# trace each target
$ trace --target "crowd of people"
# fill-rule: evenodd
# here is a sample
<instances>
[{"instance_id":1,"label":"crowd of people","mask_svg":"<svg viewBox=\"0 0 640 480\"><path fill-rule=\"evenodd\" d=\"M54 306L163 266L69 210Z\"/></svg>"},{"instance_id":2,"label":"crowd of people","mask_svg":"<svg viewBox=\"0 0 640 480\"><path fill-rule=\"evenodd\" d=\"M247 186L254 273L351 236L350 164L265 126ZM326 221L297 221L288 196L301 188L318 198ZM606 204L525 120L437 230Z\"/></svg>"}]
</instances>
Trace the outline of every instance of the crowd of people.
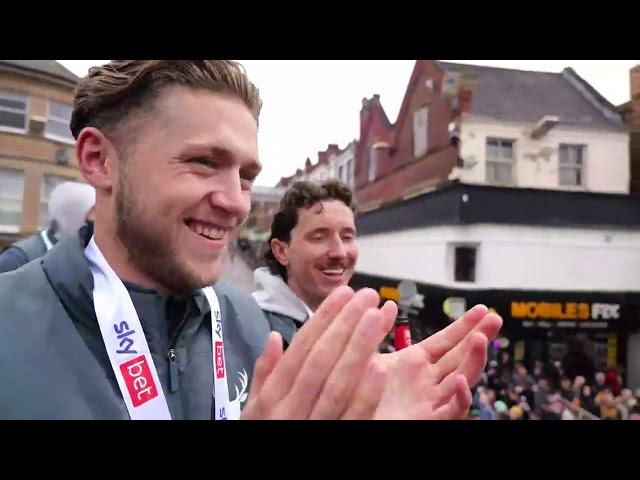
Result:
<instances>
[{"instance_id":1,"label":"crowd of people","mask_svg":"<svg viewBox=\"0 0 640 480\"><path fill-rule=\"evenodd\" d=\"M475 420L640 420L640 389L633 391L623 386L620 373L617 369L610 369L606 372L596 372L593 376L571 375L563 361L545 363L536 359L529 370L523 362L513 362L508 352L502 352L499 359L490 361L473 393L473 401L468 418Z\"/></svg>"}]
</instances>

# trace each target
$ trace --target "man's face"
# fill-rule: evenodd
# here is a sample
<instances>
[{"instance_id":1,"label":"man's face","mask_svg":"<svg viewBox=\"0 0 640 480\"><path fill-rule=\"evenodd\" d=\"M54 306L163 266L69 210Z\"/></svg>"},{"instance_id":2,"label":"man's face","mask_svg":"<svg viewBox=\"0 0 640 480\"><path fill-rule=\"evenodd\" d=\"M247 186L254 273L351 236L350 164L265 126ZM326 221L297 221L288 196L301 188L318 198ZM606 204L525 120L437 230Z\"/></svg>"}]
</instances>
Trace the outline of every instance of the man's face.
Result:
<instances>
[{"instance_id":1,"label":"man's face","mask_svg":"<svg viewBox=\"0 0 640 480\"><path fill-rule=\"evenodd\" d=\"M236 97L172 85L159 94L152 113L142 113L138 122L147 123L139 127L133 144L118 164L118 176L114 190L117 235L128 251L130 259L140 270L170 291L188 292L214 283L220 276L223 250L249 211L252 181L260 170L257 148L257 124L249 109Z\"/></svg>"},{"instance_id":2,"label":"man's face","mask_svg":"<svg viewBox=\"0 0 640 480\"><path fill-rule=\"evenodd\" d=\"M292 230L289 244L283 244L283 263L287 270L289 287L313 310L337 287L348 284L353 274L358 255L355 239L356 232L353 211L338 199L318 202L308 209L301 208L298 212L298 221L296 227Z\"/></svg>"}]
</instances>

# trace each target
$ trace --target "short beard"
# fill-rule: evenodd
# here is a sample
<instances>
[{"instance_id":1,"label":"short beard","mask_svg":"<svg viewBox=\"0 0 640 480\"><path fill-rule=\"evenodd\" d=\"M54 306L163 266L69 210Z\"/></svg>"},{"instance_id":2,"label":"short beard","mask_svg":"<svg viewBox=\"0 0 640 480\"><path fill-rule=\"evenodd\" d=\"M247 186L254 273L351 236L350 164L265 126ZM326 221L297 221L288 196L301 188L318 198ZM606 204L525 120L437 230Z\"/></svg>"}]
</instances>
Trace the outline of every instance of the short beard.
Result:
<instances>
[{"instance_id":1,"label":"short beard","mask_svg":"<svg viewBox=\"0 0 640 480\"><path fill-rule=\"evenodd\" d=\"M136 265L139 269L169 292L179 294L191 294L202 287L209 286L211 282L192 273L180 263L178 253L171 244L164 232L158 230L154 223L149 221L150 215L147 215L141 202L136 197L126 172L126 167L121 163L120 175L118 183L118 190L115 197L116 207L116 233L120 241L127 249L129 261Z\"/></svg>"}]
</instances>

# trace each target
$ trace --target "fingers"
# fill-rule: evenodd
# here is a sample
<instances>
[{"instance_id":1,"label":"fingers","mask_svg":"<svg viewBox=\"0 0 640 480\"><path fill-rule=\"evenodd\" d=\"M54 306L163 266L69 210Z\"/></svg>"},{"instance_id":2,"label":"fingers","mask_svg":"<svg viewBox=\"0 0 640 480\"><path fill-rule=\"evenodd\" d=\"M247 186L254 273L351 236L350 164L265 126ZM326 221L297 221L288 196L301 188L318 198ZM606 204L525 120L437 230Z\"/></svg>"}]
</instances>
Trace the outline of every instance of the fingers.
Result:
<instances>
[{"instance_id":1,"label":"fingers","mask_svg":"<svg viewBox=\"0 0 640 480\"><path fill-rule=\"evenodd\" d=\"M429 353L430 357L435 364L442 356L453 348L463 340L480 322L486 314L488 310L486 306L482 305L476 305L461 317L446 328L436 333L418 344Z\"/></svg>"},{"instance_id":2,"label":"fingers","mask_svg":"<svg viewBox=\"0 0 640 480\"><path fill-rule=\"evenodd\" d=\"M458 387L459 379L459 374L454 372L442 380L437 387L435 384L432 388L436 389L436 399L433 404L433 408L434 410L448 403L455 394Z\"/></svg>"},{"instance_id":3,"label":"fingers","mask_svg":"<svg viewBox=\"0 0 640 480\"><path fill-rule=\"evenodd\" d=\"M351 288L344 286L336 289L328 296L315 313L306 321L304 326L297 332L285 354L270 377L266 381L266 388L264 401L269 404L274 404L281 400L290 390L300 371L301 366L318 340L327 330L334 320L349 301L355 296Z\"/></svg>"},{"instance_id":4,"label":"fingers","mask_svg":"<svg viewBox=\"0 0 640 480\"><path fill-rule=\"evenodd\" d=\"M393 327L398 313L398 308L396 303L389 300L383 306L381 310L383 317L383 329L385 329L385 337Z\"/></svg>"},{"instance_id":5,"label":"fingers","mask_svg":"<svg viewBox=\"0 0 640 480\"><path fill-rule=\"evenodd\" d=\"M435 366L439 380L454 372L464 374L470 384L477 382L476 376L479 376L486 363L486 353L488 341L485 335L479 332L473 332L453 349L443 356Z\"/></svg>"},{"instance_id":6,"label":"fingers","mask_svg":"<svg viewBox=\"0 0 640 480\"><path fill-rule=\"evenodd\" d=\"M287 395L291 410L297 413L293 417L307 418L318 398L327 379L343 355L353 368L361 366L358 372L346 372L355 388L362 377L368 360L377 346L377 342L371 349L369 346L371 341L381 336L381 313L377 308L379 301L379 295L372 289L362 289L354 295L327 330L318 340L305 360L295 381ZM340 412L335 410L342 401L344 410L349 399L339 399L335 396L345 392L342 382L334 377L331 381L336 384L329 393L329 403L334 403L332 413L336 419ZM353 348L347 348L352 336L354 339ZM359 335L352 335L357 329Z\"/></svg>"},{"instance_id":7,"label":"fingers","mask_svg":"<svg viewBox=\"0 0 640 480\"><path fill-rule=\"evenodd\" d=\"M459 419L463 418L472 402L472 399L469 387L464 376L462 375L455 375L453 383L453 395L448 402L433 411L428 418L436 420L444 420Z\"/></svg>"},{"instance_id":8,"label":"fingers","mask_svg":"<svg viewBox=\"0 0 640 480\"><path fill-rule=\"evenodd\" d=\"M432 381L433 375L427 352L420 348L414 348L410 347L389 355L394 355L396 359L389 368L386 377L386 383L379 403L372 418L381 420L412 419L421 418L430 411L437 388L436 383Z\"/></svg>"},{"instance_id":9,"label":"fingers","mask_svg":"<svg viewBox=\"0 0 640 480\"><path fill-rule=\"evenodd\" d=\"M270 332L263 352L256 362L249 392L249 397L242 413L242 419L253 419L264 418L264 414L261 409L261 404L257 400L265 382L283 355L282 338L278 332Z\"/></svg>"},{"instance_id":10,"label":"fingers","mask_svg":"<svg viewBox=\"0 0 640 480\"><path fill-rule=\"evenodd\" d=\"M310 419L334 419L342 416L369 364L372 356L377 350L379 344L387 333L383 323L383 314L381 310L375 309L369 309L365 314L350 339L344 351L326 380L316 403L311 412Z\"/></svg>"},{"instance_id":11,"label":"fingers","mask_svg":"<svg viewBox=\"0 0 640 480\"><path fill-rule=\"evenodd\" d=\"M282 338L280 334L276 332L271 332L269 335L263 352L256 362L252 381L250 391L252 395L258 395L265 381L273 370L282 356L283 351L282 346Z\"/></svg>"},{"instance_id":12,"label":"fingers","mask_svg":"<svg viewBox=\"0 0 640 480\"><path fill-rule=\"evenodd\" d=\"M483 370L487 362L487 355L488 339L481 332L475 332L471 334L469 350L465 358L455 371L466 378L468 385L473 386L479 381Z\"/></svg>"},{"instance_id":13,"label":"fingers","mask_svg":"<svg viewBox=\"0 0 640 480\"><path fill-rule=\"evenodd\" d=\"M488 343L492 342L496 338L499 331L503 324L503 320L497 313L491 313L486 315L476 327L473 331L482 333L488 338Z\"/></svg>"},{"instance_id":14,"label":"fingers","mask_svg":"<svg viewBox=\"0 0 640 480\"><path fill-rule=\"evenodd\" d=\"M465 339L441 357L437 363L437 367L442 378L455 370L459 369L461 362L466 359L466 354L472 347L478 355L480 348L482 351L482 360L477 360L482 362L481 370L486 363L486 350L488 343L494 339L502 325L502 320L500 316L494 313L490 313L485 316ZM477 371L475 367L467 370L468 374L462 370L458 370L467 376L467 380L471 386L478 381L481 371ZM474 337L474 335L480 335L485 339L485 343L482 347L478 345L481 337ZM475 343L471 338L476 338Z\"/></svg>"},{"instance_id":15,"label":"fingers","mask_svg":"<svg viewBox=\"0 0 640 480\"><path fill-rule=\"evenodd\" d=\"M368 369L355 394L352 402L344 413L341 419L350 420L366 420L372 418L384 391L387 374L387 370L384 363L378 360L378 356L374 355L375 360L370 361Z\"/></svg>"}]
</instances>

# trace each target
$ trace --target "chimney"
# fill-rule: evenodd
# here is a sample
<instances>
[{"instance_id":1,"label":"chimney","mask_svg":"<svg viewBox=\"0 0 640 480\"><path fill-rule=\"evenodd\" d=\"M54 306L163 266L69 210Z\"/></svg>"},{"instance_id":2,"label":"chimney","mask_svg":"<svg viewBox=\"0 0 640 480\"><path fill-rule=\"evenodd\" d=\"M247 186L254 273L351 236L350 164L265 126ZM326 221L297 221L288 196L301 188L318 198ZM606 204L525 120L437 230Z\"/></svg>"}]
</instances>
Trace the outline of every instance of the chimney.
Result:
<instances>
[{"instance_id":1,"label":"chimney","mask_svg":"<svg viewBox=\"0 0 640 480\"><path fill-rule=\"evenodd\" d=\"M327 150L327 157L331 157L332 155L336 155L340 153L341 150L337 144L329 144Z\"/></svg>"},{"instance_id":2,"label":"chimney","mask_svg":"<svg viewBox=\"0 0 640 480\"><path fill-rule=\"evenodd\" d=\"M630 70L630 92L632 109L631 120L632 129L635 131L640 131L640 65L637 65Z\"/></svg>"}]
</instances>

